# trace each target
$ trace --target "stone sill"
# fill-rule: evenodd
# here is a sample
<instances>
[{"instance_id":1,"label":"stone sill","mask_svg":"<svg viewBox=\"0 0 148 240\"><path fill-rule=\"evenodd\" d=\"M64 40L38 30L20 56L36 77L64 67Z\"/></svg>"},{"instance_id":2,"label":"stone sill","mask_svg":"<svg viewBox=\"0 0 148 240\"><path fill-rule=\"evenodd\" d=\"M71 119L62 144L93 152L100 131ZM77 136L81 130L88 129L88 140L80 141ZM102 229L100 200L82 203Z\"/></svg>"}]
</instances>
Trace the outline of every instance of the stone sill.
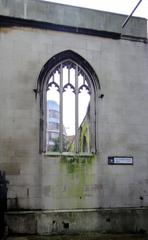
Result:
<instances>
[{"instance_id":1,"label":"stone sill","mask_svg":"<svg viewBox=\"0 0 148 240\"><path fill-rule=\"evenodd\" d=\"M67 157L65 156L70 157L92 157L95 155L91 153L79 153L65 152L61 153L57 152L45 152L47 153L43 153L43 156L47 157L45 156L51 156L51 157L55 156L59 157L63 156Z\"/></svg>"}]
</instances>

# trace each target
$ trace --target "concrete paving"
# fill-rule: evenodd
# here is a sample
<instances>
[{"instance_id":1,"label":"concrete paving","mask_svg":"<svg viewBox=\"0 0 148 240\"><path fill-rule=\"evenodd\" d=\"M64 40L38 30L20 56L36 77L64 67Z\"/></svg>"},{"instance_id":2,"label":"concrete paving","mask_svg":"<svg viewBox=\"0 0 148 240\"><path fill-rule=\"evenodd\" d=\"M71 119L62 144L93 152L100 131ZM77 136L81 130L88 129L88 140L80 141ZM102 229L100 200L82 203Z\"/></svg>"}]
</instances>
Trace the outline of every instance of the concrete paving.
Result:
<instances>
[{"instance_id":1,"label":"concrete paving","mask_svg":"<svg viewBox=\"0 0 148 240\"><path fill-rule=\"evenodd\" d=\"M145 234L109 234L90 233L89 233L85 234L71 235L59 235L41 236L30 235L20 236L10 236L5 239L8 240L148 240L148 236Z\"/></svg>"}]
</instances>

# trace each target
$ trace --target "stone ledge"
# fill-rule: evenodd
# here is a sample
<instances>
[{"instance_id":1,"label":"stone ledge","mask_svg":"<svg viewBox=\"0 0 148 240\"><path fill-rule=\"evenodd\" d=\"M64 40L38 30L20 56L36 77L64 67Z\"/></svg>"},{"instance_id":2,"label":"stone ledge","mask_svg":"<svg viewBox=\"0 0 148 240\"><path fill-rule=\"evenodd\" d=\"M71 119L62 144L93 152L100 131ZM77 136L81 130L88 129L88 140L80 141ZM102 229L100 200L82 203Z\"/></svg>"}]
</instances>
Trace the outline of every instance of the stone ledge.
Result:
<instances>
[{"instance_id":1,"label":"stone ledge","mask_svg":"<svg viewBox=\"0 0 148 240\"><path fill-rule=\"evenodd\" d=\"M6 212L6 219L8 227L12 233L23 234L34 234L47 235L56 234L88 232L111 233L138 233L142 232L144 233L148 232L148 208L117 208L113 209L97 209L77 210L72 210L62 211L58 210L48 211L24 211Z\"/></svg>"}]
</instances>

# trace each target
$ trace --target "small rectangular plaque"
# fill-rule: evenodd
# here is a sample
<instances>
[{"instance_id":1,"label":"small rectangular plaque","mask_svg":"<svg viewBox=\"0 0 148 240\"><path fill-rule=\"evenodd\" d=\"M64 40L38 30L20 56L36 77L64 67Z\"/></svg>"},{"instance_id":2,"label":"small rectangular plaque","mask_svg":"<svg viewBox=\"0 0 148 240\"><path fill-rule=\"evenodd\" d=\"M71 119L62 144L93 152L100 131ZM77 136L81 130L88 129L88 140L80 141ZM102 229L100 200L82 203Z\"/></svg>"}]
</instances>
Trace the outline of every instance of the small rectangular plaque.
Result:
<instances>
[{"instance_id":1,"label":"small rectangular plaque","mask_svg":"<svg viewBox=\"0 0 148 240\"><path fill-rule=\"evenodd\" d=\"M133 165L133 157L130 157L126 156L128 157L124 156L121 157L117 156L110 156L112 157L108 157L108 164L111 165Z\"/></svg>"}]
</instances>

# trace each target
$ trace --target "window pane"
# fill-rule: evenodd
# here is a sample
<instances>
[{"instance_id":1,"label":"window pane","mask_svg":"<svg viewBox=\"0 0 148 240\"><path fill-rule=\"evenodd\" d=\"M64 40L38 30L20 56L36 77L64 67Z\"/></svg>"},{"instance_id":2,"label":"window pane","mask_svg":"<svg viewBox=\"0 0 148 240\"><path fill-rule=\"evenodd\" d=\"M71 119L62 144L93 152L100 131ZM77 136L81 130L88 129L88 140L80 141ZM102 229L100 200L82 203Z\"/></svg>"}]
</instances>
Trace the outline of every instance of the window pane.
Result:
<instances>
[{"instance_id":1,"label":"window pane","mask_svg":"<svg viewBox=\"0 0 148 240\"><path fill-rule=\"evenodd\" d=\"M90 152L90 94L88 93L88 89L86 89L85 85L87 86L85 82L80 86L79 95L79 152ZM82 82L82 77L81 80ZM81 87L82 85L82 89Z\"/></svg>"},{"instance_id":2,"label":"window pane","mask_svg":"<svg viewBox=\"0 0 148 240\"><path fill-rule=\"evenodd\" d=\"M63 86L67 84L68 82L68 69L69 68L65 67L63 69Z\"/></svg>"},{"instance_id":3,"label":"window pane","mask_svg":"<svg viewBox=\"0 0 148 240\"><path fill-rule=\"evenodd\" d=\"M75 70L76 69L72 68L70 70L70 82L75 88Z\"/></svg>"},{"instance_id":4,"label":"window pane","mask_svg":"<svg viewBox=\"0 0 148 240\"><path fill-rule=\"evenodd\" d=\"M74 151L74 147L75 131L75 95L72 88L69 85L63 95L63 121L64 129L63 136L64 134L63 145L64 151L70 152Z\"/></svg>"},{"instance_id":5,"label":"window pane","mask_svg":"<svg viewBox=\"0 0 148 240\"><path fill-rule=\"evenodd\" d=\"M47 92L47 123L46 140L46 145L47 151L55 151L55 152L59 151L59 132L60 126L59 105L59 94L57 86L56 87L53 83L49 88ZM56 76L56 80L58 79ZM50 84L50 81L49 82Z\"/></svg>"}]
</instances>

